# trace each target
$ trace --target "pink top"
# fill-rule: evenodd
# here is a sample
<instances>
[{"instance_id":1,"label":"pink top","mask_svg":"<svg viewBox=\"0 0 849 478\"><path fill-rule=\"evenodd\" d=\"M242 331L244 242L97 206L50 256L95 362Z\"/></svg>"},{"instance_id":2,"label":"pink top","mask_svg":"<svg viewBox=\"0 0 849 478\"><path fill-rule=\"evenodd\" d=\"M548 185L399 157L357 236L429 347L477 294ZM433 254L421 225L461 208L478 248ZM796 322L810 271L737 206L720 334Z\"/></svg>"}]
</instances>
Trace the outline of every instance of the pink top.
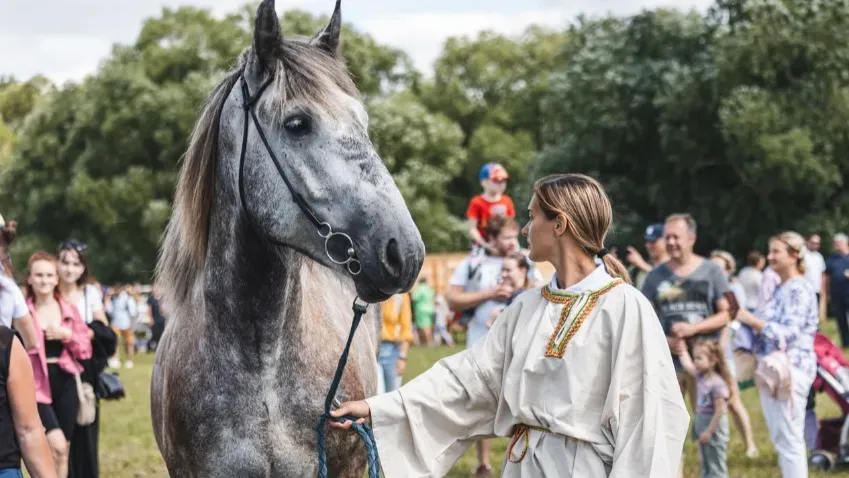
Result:
<instances>
[{"instance_id":1,"label":"pink top","mask_svg":"<svg viewBox=\"0 0 849 478\"><path fill-rule=\"evenodd\" d=\"M82 319L76 307L68 304L57 294L56 298L59 304L61 314L63 318L61 325L72 330L72 338L63 341L64 347L58 361L58 365L62 370L71 375L77 375L83 371L83 366L77 361L91 358L92 354L91 340L88 327ZM39 332L37 348L27 352L33 369L37 403L51 404L52 400L45 351L45 337L39 323L32 298L27 298L27 304L35 329Z\"/></svg>"}]
</instances>

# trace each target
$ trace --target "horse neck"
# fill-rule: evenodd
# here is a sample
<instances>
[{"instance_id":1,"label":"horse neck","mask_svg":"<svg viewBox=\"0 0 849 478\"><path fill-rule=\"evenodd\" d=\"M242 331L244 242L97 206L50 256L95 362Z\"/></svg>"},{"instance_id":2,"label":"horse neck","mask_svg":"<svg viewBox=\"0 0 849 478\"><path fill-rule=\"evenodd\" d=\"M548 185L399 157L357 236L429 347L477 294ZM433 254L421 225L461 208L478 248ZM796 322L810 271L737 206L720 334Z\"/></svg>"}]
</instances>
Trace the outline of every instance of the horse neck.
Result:
<instances>
[{"instance_id":1,"label":"horse neck","mask_svg":"<svg viewBox=\"0 0 849 478\"><path fill-rule=\"evenodd\" d=\"M287 321L297 320L300 316L301 301L299 271L304 258L293 250L271 245L259 236L235 201L230 198L215 199L210 212L210 226L207 259L203 288L206 320L208 325L227 336L254 343L274 343L279 341Z\"/></svg>"}]
</instances>

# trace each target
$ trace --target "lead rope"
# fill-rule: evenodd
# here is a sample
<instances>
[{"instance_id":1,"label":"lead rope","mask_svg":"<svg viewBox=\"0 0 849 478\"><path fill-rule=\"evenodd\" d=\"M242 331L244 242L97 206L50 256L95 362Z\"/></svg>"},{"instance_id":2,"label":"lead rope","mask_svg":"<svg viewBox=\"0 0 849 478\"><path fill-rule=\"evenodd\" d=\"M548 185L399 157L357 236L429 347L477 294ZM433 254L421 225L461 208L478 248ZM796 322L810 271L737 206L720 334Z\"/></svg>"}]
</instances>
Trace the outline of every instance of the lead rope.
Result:
<instances>
[{"instance_id":1,"label":"lead rope","mask_svg":"<svg viewBox=\"0 0 849 478\"><path fill-rule=\"evenodd\" d=\"M253 219L247 208L243 179L249 129L251 119L276 169L290 191L295 202L317 229L321 237L325 239L325 251L333 262L340 265L346 265L349 272L353 275L358 275L361 269L352 269L352 261L360 264L355 258L353 241L345 234L333 231L328 223L322 223L300 194L296 192L270 146L253 108L265 90L271 83L271 78L264 82L254 95L250 93L245 77L240 73L244 115L243 136L239 164L239 191L241 203L248 220L253 224ZM354 315L352 324L343 353L340 357L332 383L325 400L324 410L317 423L317 436L319 471L319 478L327 478L327 470L325 440L325 426L327 419L336 422L352 421L352 428L359 434L365 445L368 459L369 478L379 478L379 459L376 443L370 426L366 423L361 425L356 423L357 418L352 416L334 418L329 415L331 406L339 386L347 361L352 342L363 315L367 309L367 305L358 304L355 299L353 306ZM347 259L343 261L334 258L329 252L327 243L333 236L342 236L350 242Z\"/></svg>"},{"instance_id":2,"label":"lead rope","mask_svg":"<svg viewBox=\"0 0 849 478\"><path fill-rule=\"evenodd\" d=\"M318 437L317 442L319 467L318 472L319 478L327 478L327 464L325 444L325 424L327 420L339 423L347 421L352 421L352 429L358 433L365 445L368 459L369 478L380 478L380 472L378 451L372 429L367 423L357 424L357 417L350 416L336 417L330 416L330 409L342 377L348 358L349 351L356 331L368 306L359 304L355 301L353 305L354 317L345 347L340 357L333 380L325 400L324 412L320 417L317 424L317 431Z\"/></svg>"}]
</instances>

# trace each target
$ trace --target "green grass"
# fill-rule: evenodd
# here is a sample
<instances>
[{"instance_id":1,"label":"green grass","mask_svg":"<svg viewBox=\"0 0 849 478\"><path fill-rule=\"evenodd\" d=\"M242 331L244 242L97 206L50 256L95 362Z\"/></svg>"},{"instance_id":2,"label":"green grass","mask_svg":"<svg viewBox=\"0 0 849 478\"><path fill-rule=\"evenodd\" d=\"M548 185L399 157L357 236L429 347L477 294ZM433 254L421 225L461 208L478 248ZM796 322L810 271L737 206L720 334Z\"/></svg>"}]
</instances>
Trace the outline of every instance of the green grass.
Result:
<instances>
[{"instance_id":1,"label":"green grass","mask_svg":"<svg viewBox=\"0 0 849 478\"><path fill-rule=\"evenodd\" d=\"M128 392L128 398L115 402L102 402L101 421L101 474L106 478L163 477L167 475L153 437L149 411L149 381L152 369L153 355L141 354L137 359L137 368L120 372ZM750 414L758 445L761 451L760 457L751 460L745 457L743 443L737 430L732 426L728 463L731 477L780 477L776 454L771 444L761 410L757 393L753 388L743 391L743 400ZM410 352L406 381L422 372L439 359L460 349L441 348L437 349L414 348ZM473 472L476 465L475 452L472 448L457 464L448 476L454 478L467 477ZM685 477L698 477L698 456L696 447L689 441L685 447ZM820 395L817 399L818 418L839 416L839 410L827 397ZM499 439L494 443L493 464L497 475L506 447L507 439ZM825 332L832 337L836 336L835 322L831 321L824 326ZM849 472L823 474L812 474L811 476L849 477Z\"/></svg>"}]
</instances>

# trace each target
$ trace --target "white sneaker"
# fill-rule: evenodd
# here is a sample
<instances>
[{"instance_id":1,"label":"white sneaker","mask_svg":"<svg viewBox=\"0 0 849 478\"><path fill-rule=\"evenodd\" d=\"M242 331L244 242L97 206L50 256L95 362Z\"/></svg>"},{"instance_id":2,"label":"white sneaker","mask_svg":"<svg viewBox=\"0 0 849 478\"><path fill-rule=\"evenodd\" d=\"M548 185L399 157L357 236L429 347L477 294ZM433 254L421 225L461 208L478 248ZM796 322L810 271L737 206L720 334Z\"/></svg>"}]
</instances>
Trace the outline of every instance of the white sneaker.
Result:
<instances>
[{"instance_id":1,"label":"white sneaker","mask_svg":"<svg viewBox=\"0 0 849 478\"><path fill-rule=\"evenodd\" d=\"M121 368L121 364L120 360L116 359L109 359L108 362L108 367L113 369L117 369Z\"/></svg>"},{"instance_id":2,"label":"white sneaker","mask_svg":"<svg viewBox=\"0 0 849 478\"><path fill-rule=\"evenodd\" d=\"M124 365L126 369L131 369L134 367L134 363L133 362L128 360L129 361L126 361Z\"/></svg>"}]
</instances>

